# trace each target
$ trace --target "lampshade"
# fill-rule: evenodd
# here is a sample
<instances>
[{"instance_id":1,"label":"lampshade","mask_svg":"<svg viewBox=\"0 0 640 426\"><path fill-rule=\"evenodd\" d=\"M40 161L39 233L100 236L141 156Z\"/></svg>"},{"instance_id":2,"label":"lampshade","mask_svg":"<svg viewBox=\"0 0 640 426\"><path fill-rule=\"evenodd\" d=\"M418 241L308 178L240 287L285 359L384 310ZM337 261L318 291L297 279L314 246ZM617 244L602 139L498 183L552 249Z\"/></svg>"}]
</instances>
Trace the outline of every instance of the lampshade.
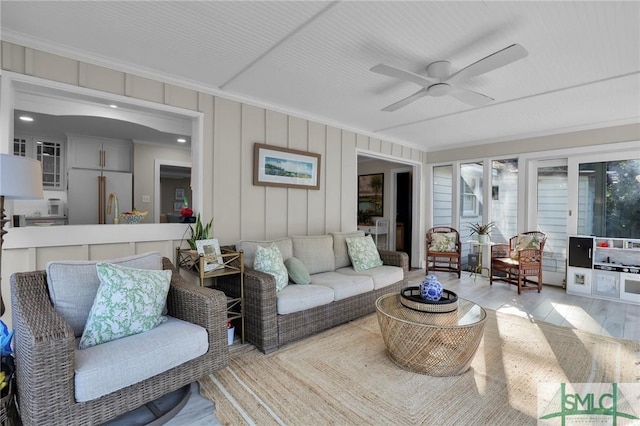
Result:
<instances>
[{"instance_id":1,"label":"lampshade","mask_svg":"<svg viewBox=\"0 0 640 426\"><path fill-rule=\"evenodd\" d=\"M41 166L39 161L31 158L17 156L9 154L0 154L0 195L8 199L42 199L44 196L43 191Z\"/></svg>"}]
</instances>

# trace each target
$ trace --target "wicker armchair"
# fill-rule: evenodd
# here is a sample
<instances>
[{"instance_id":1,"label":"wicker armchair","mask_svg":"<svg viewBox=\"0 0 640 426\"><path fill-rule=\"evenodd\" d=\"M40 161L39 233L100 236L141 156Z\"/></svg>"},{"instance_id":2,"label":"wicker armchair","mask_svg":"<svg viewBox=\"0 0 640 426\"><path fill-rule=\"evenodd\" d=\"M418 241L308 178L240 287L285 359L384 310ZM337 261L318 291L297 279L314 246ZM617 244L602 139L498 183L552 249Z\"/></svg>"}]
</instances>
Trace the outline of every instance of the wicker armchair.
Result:
<instances>
[{"instance_id":1,"label":"wicker armchair","mask_svg":"<svg viewBox=\"0 0 640 426\"><path fill-rule=\"evenodd\" d=\"M428 275L430 271L441 271L457 273L459 279L461 275L461 245L459 233L455 228L440 226L429 229L426 234L426 274Z\"/></svg>"},{"instance_id":2,"label":"wicker armchair","mask_svg":"<svg viewBox=\"0 0 640 426\"><path fill-rule=\"evenodd\" d=\"M542 256L546 239L546 234L536 231L530 231L511 237L508 244L496 244L491 247L491 260L490 285L496 280L504 281L510 284L517 285L519 295L522 290L536 290L540 293L542 286ZM526 277L536 277L535 281Z\"/></svg>"},{"instance_id":3,"label":"wicker armchair","mask_svg":"<svg viewBox=\"0 0 640 426\"><path fill-rule=\"evenodd\" d=\"M229 358L226 324L226 296L221 292L196 286L186 282L168 259L163 257L163 269L170 269L173 273L167 301L168 315L199 325L208 331L209 348L206 353L188 362L145 380L93 400L80 403L74 397L74 369L76 344L73 330L58 314L53 308L49 296L45 271L18 273L11 275L11 295L15 341L16 373L20 413L24 425L81 425L100 424L126 413L226 366Z\"/></svg>"}]
</instances>

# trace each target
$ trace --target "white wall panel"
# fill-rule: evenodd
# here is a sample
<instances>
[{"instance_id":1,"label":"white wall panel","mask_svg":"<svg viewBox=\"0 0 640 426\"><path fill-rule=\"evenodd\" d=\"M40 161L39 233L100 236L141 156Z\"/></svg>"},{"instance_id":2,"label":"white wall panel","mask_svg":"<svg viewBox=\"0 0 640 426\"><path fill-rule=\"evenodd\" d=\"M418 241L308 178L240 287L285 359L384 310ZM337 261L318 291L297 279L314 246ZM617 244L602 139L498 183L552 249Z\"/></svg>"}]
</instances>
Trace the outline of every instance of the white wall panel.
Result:
<instances>
[{"instance_id":1,"label":"white wall panel","mask_svg":"<svg viewBox=\"0 0 640 426\"><path fill-rule=\"evenodd\" d=\"M357 220L357 179L358 170L357 157L355 152L356 146L356 137L355 133L347 131L342 131L342 148L341 152L342 160L342 165L340 174L341 178L340 189L341 194L340 213L340 228L329 228L328 231L342 231L353 230Z\"/></svg>"},{"instance_id":2,"label":"white wall panel","mask_svg":"<svg viewBox=\"0 0 640 426\"><path fill-rule=\"evenodd\" d=\"M25 52L25 73L34 76L65 83L77 85L79 78L79 64L77 61L61 57L37 50L27 48Z\"/></svg>"},{"instance_id":3,"label":"white wall panel","mask_svg":"<svg viewBox=\"0 0 640 426\"><path fill-rule=\"evenodd\" d=\"M214 198L213 203L213 219L216 224L214 236L222 242L232 242L240 235L241 181L242 160L241 153L242 105L238 102L215 97L215 116L213 161L216 165L213 175ZM205 167L211 160L205 159ZM211 217L205 214L205 217L208 221Z\"/></svg>"},{"instance_id":4,"label":"white wall panel","mask_svg":"<svg viewBox=\"0 0 640 426\"><path fill-rule=\"evenodd\" d=\"M192 203L193 210L202 212L206 217L210 217L214 211L214 201L217 189L214 185L214 170L216 170L216 164L213 160L214 144L215 97L210 95L200 93L198 101L198 109L203 115L203 142L202 151L200 155L203 159L202 164L202 206L197 206ZM214 220L213 227L213 231L215 232L217 224ZM197 172L193 169L195 165L192 160L192 173Z\"/></svg>"},{"instance_id":5,"label":"white wall panel","mask_svg":"<svg viewBox=\"0 0 640 426\"><path fill-rule=\"evenodd\" d=\"M288 191L288 209L287 216L289 220L288 227L288 235L308 235L308 194L314 190L290 188ZM307 121L299 118L290 116L288 121L289 131L289 148L308 152L308 140Z\"/></svg>"},{"instance_id":6,"label":"white wall panel","mask_svg":"<svg viewBox=\"0 0 640 426\"><path fill-rule=\"evenodd\" d=\"M307 214L308 224L308 235L319 235L325 233L326 212L325 212L327 188L327 164L326 141L326 126L317 123L311 122L308 125L308 133L309 139L308 144L310 152L318 153L321 155L320 170L320 190L309 191L308 210Z\"/></svg>"},{"instance_id":7,"label":"white wall panel","mask_svg":"<svg viewBox=\"0 0 640 426\"><path fill-rule=\"evenodd\" d=\"M327 166L326 171L326 202L325 209L326 215L325 232L330 231L341 229L341 211L342 207L341 202L342 178L341 174L342 164L342 151L341 140L342 134L341 130L334 127L327 127L326 144L326 162Z\"/></svg>"},{"instance_id":8,"label":"white wall panel","mask_svg":"<svg viewBox=\"0 0 640 426\"><path fill-rule=\"evenodd\" d=\"M241 183L241 202L239 214L241 218L241 227L240 234L237 239L265 239L265 187L253 185L253 155L255 143L265 143L265 109L243 104L242 109L242 123L241 162L242 166Z\"/></svg>"},{"instance_id":9,"label":"white wall panel","mask_svg":"<svg viewBox=\"0 0 640 426\"><path fill-rule=\"evenodd\" d=\"M126 76L124 72L117 71L102 67L90 64L80 63L79 72L79 84L80 86L103 91L120 95L125 95L125 84Z\"/></svg>"},{"instance_id":10,"label":"white wall panel","mask_svg":"<svg viewBox=\"0 0 640 426\"><path fill-rule=\"evenodd\" d=\"M288 235L288 191L286 188L274 187L265 187L266 201L265 228L266 227L265 237L268 239L278 238ZM268 110L266 116L266 135L265 140L267 144L282 147L286 147L288 138L288 116L281 113Z\"/></svg>"}]
</instances>

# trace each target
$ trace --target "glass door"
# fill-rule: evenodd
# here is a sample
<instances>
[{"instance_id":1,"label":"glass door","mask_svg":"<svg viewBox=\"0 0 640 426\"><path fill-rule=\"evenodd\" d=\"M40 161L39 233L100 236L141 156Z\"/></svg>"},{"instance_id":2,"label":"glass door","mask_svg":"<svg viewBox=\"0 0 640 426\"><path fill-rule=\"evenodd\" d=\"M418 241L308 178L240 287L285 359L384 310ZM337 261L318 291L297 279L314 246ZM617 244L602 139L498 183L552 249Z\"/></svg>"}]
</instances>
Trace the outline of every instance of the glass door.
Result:
<instances>
[{"instance_id":1,"label":"glass door","mask_svg":"<svg viewBox=\"0 0 640 426\"><path fill-rule=\"evenodd\" d=\"M536 176L529 181L536 187L530 189L530 194L535 194L530 210L528 222L530 230L538 230L546 234L547 239L545 244L543 256L543 283L562 286L566 275L566 249L568 234L568 171L566 159L536 161L532 170Z\"/></svg>"}]
</instances>

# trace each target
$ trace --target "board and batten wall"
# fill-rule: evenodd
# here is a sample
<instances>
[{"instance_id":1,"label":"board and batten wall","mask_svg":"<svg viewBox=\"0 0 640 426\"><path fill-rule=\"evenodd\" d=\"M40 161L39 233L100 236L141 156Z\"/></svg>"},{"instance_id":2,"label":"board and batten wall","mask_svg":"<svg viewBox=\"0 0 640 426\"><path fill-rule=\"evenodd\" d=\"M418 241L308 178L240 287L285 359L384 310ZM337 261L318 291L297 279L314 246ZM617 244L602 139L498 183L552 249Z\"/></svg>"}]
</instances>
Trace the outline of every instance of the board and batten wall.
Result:
<instances>
[{"instance_id":1,"label":"board and batten wall","mask_svg":"<svg viewBox=\"0 0 640 426\"><path fill-rule=\"evenodd\" d=\"M2 42L2 70L108 93L200 112L203 116L203 200L202 213L205 219L213 218L213 234L223 244L232 244L241 239L270 239L290 235L310 235L342 230L347 231L356 229L357 211L357 149L378 153L422 164L426 163L426 152L280 112L169 83L116 70L7 42ZM263 143L321 154L320 189L314 190L253 186L253 147L254 143Z\"/></svg>"}]
</instances>

